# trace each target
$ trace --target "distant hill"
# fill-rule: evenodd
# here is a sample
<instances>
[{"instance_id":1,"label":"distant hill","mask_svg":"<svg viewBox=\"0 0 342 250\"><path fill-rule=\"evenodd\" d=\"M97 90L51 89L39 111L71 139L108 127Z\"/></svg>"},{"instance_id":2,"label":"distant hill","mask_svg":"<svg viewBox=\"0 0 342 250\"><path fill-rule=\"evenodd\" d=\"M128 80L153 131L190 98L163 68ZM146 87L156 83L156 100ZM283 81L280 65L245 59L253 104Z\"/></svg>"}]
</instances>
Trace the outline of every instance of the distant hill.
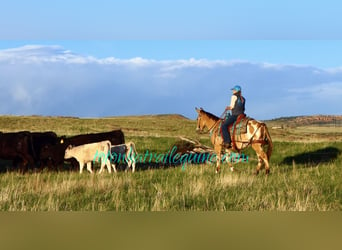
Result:
<instances>
[{"instance_id":1,"label":"distant hill","mask_svg":"<svg viewBox=\"0 0 342 250\"><path fill-rule=\"evenodd\" d=\"M167 118L177 120L190 120L190 119L180 114L152 114L150 115L137 115L123 116L105 117L106 118L153 118Z\"/></svg>"},{"instance_id":2,"label":"distant hill","mask_svg":"<svg viewBox=\"0 0 342 250\"><path fill-rule=\"evenodd\" d=\"M323 125L334 126L342 126L342 115L313 115L311 116L303 116L283 117L274 119L266 121L266 122L271 124L274 126L286 126L290 127L295 126L318 125L325 126Z\"/></svg>"},{"instance_id":3,"label":"distant hill","mask_svg":"<svg viewBox=\"0 0 342 250\"><path fill-rule=\"evenodd\" d=\"M188 120L190 119L182 115L178 114L160 114L158 115L153 115L156 117L168 117L172 119L179 119L184 120Z\"/></svg>"}]
</instances>

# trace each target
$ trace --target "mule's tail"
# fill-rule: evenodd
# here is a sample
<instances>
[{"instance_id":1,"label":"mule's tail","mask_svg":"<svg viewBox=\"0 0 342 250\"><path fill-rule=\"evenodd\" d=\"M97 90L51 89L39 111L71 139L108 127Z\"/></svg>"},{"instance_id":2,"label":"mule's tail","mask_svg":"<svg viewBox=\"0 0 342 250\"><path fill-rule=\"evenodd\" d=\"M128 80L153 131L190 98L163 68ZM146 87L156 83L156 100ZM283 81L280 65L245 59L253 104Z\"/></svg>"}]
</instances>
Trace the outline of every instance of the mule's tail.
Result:
<instances>
[{"instance_id":1,"label":"mule's tail","mask_svg":"<svg viewBox=\"0 0 342 250\"><path fill-rule=\"evenodd\" d=\"M271 155L273 150L273 143L267 127L265 123L265 132L266 138L265 138L267 141L268 146L267 153L268 160L270 160Z\"/></svg>"}]
</instances>

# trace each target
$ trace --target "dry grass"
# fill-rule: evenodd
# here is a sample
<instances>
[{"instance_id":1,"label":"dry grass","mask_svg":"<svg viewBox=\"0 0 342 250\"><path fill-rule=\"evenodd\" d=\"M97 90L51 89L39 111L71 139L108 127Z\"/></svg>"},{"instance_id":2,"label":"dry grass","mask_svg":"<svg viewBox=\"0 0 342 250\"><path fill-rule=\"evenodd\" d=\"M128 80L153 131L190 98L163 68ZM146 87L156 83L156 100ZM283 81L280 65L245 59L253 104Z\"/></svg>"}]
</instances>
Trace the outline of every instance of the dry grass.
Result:
<instances>
[{"instance_id":1,"label":"dry grass","mask_svg":"<svg viewBox=\"0 0 342 250\"><path fill-rule=\"evenodd\" d=\"M287 170L282 166L274 166L272 176L254 176L250 173L255 168L251 165L241 166L239 173L232 173L226 168L218 175L214 174L213 166L207 165L191 165L184 171L179 168L174 168L163 170L140 171L134 174L121 172L113 175L108 174L98 175L71 173L33 173L29 175L23 175L16 173L6 173L1 175L0 179L2 186L0 193L0 210L5 211L113 211L184 211L188 210L201 211L251 210L292 211L334 211L342 209L341 196L342 185L340 180L341 170L332 164L328 164L316 168Z\"/></svg>"},{"instance_id":2,"label":"dry grass","mask_svg":"<svg viewBox=\"0 0 342 250\"><path fill-rule=\"evenodd\" d=\"M175 115L166 116L158 115L156 116L143 116L121 117L95 118L83 118L61 117L23 116L0 116L0 131L5 132L13 132L25 130L32 131L54 131L59 135L65 135L69 136L79 134L100 132L122 128L126 136L160 137L172 137L182 135L196 135L194 128L196 122L183 117Z\"/></svg>"},{"instance_id":3,"label":"dry grass","mask_svg":"<svg viewBox=\"0 0 342 250\"><path fill-rule=\"evenodd\" d=\"M253 175L256 165L255 161L237 164L238 172L231 172L225 164L221 173L216 176L213 164L201 165L188 165L183 171L181 167L140 171L133 174L122 172L115 174L92 175L87 173L81 175L76 172L50 172L46 170L38 173L30 173L23 175L16 172L7 172L0 175L0 211L7 211L189 211L213 211L240 210L303 211L340 211L342 207L342 158L340 152L336 155L328 155L329 159L324 161L311 161L315 153L324 147L331 153L342 151L342 143L327 141L325 137L325 142L313 143L309 138L306 143L282 142L274 142L274 154L271 159L271 176L265 176L263 172L258 176ZM176 116L148 116L144 117L128 117L93 119L46 117L0 117L0 131L17 131L22 130L41 131L54 130L60 135L72 135L81 133L98 132L122 127L127 139L135 141L140 154L148 150L152 152L166 152L178 136L185 136L203 141L209 146L208 135L196 135L195 130L196 122ZM328 131L312 129L308 136L315 131L317 136L324 135ZM254 154L250 149L243 153L253 158ZM276 134L275 138L289 138L288 135ZM294 161L286 161L287 157L294 157ZM291 136L296 137L297 132L293 130ZM271 130L272 135L279 132Z\"/></svg>"}]
</instances>

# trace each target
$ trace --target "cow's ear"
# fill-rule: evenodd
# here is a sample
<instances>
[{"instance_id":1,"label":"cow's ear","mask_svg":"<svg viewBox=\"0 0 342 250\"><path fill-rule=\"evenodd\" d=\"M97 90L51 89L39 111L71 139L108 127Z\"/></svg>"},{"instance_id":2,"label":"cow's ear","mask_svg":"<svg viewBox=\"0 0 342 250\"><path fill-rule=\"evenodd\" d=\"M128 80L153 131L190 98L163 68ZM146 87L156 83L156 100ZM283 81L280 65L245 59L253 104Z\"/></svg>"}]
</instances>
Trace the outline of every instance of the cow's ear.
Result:
<instances>
[{"instance_id":1,"label":"cow's ear","mask_svg":"<svg viewBox=\"0 0 342 250\"><path fill-rule=\"evenodd\" d=\"M64 143L64 139L63 138L60 140L60 144L63 144Z\"/></svg>"},{"instance_id":2,"label":"cow's ear","mask_svg":"<svg viewBox=\"0 0 342 250\"><path fill-rule=\"evenodd\" d=\"M69 150L73 148L73 145L69 145L67 148L68 150L69 148Z\"/></svg>"}]
</instances>

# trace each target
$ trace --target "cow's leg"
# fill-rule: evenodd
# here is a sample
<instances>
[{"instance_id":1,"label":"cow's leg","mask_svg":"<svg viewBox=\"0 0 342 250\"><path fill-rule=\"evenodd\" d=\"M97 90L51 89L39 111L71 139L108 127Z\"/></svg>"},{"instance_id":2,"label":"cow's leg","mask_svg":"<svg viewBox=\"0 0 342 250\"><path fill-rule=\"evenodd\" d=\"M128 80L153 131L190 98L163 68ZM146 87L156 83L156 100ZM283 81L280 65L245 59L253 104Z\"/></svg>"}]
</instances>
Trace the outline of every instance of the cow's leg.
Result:
<instances>
[{"instance_id":1,"label":"cow's leg","mask_svg":"<svg viewBox=\"0 0 342 250\"><path fill-rule=\"evenodd\" d=\"M102 173L104 169L104 166L101 161L101 164L99 174L101 174Z\"/></svg>"},{"instance_id":2,"label":"cow's leg","mask_svg":"<svg viewBox=\"0 0 342 250\"><path fill-rule=\"evenodd\" d=\"M26 155L26 157L28 164L25 165L28 166L32 168L32 170L35 166L35 162L34 158L29 155Z\"/></svg>"},{"instance_id":3,"label":"cow's leg","mask_svg":"<svg viewBox=\"0 0 342 250\"><path fill-rule=\"evenodd\" d=\"M101 165L99 173L100 174L104 171L104 167L107 166L108 172L111 173L111 169L109 165L109 168L108 165L104 162L106 161L101 161Z\"/></svg>"},{"instance_id":4,"label":"cow's leg","mask_svg":"<svg viewBox=\"0 0 342 250\"><path fill-rule=\"evenodd\" d=\"M115 163L112 163L112 167L115 174L116 172L116 167Z\"/></svg>"},{"instance_id":5,"label":"cow's leg","mask_svg":"<svg viewBox=\"0 0 342 250\"><path fill-rule=\"evenodd\" d=\"M135 167L136 163L134 159L133 161L132 166L132 173L136 172L135 171Z\"/></svg>"},{"instance_id":6,"label":"cow's leg","mask_svg":"<svg viewBox=\"0 0 342 250\"><path fill-rule=\"evenodd\" d=\"M127 165L125 171L126 172L129 170L132 164L132 160L129 158L127 158L126 161Z\"/></svg>"},{"instance_id":7,"label":"cow's leg","mask_svg":"<svg viewBox=\"0 0 342 250\"><path fill-rule=\"evenodd\" d=\"M79 162L80 170L80 174L82 174L84 165L82 162Z\"/></svg>"},{"instance_id":8,"label":"cow's leg","mask_svg":"<svg viewBox=\"0 0 342 250\"><path fill-rule=\"evenodd\" d=\"M28 160L27 162L26 158L18 158L14 160L13 163L15 167L15 168L19 169L19 172L23 174L27 172L28 170Z\"/></svg>"},{"instance_id":9,"label":"cow's leg","mask_svg":"<svg viewBox=\"0 0 342 250\"><path fill-rule=\"evenodd\" d=\"M109 173L111 173L111 167L110 163L104 162L104 163L106 166Z\"/></svg>"},{"instance_id":10,"label":"cow's leg","mask_svg":"<svg viewBox=\"0 0 342 250\"><path fill-rule=\"evenodd\" d=\"M19 159L20 165L19 163L20 167L19 166L20 170L22 173L26 173L29 169L29 167L34 168L35 164L33 157L29 156L31 155L25 154L20 154L19 158L20 160Z\"/></svg>"},{"instance_id":11,"label":"cow's leg","mask_svg":"<svg viewBox=\"0 0 342 250\"><path fill-rule=\"evenodd\" d=\"M87 170L91 173L93 173L92 168L91 162L87 162L86 166L87 164Z\"/></svg>"},{"instance_id":12,"label":"cow's leg","mask_svg":"<svg viewBox=\"0 0 342 250\"><path fill-rule=\"evenodd\" d=\"M113 170L116 174L117 171L116 168L116 164L114 163L111 164L111 165L113 169Z\"/></svg>"},{"instance_id":13,"label":"cow's leg","mask_svg":"<svg viewBox=\"0 0 342 250\"><path fill-rule=\"evenodd\" d=\"M79 167L81 166L77 166L81 164L80 161L76 160L78 159L71 158L70 161L72 170L73 169L77 169Z\"/></svg>"}]
</instances>

